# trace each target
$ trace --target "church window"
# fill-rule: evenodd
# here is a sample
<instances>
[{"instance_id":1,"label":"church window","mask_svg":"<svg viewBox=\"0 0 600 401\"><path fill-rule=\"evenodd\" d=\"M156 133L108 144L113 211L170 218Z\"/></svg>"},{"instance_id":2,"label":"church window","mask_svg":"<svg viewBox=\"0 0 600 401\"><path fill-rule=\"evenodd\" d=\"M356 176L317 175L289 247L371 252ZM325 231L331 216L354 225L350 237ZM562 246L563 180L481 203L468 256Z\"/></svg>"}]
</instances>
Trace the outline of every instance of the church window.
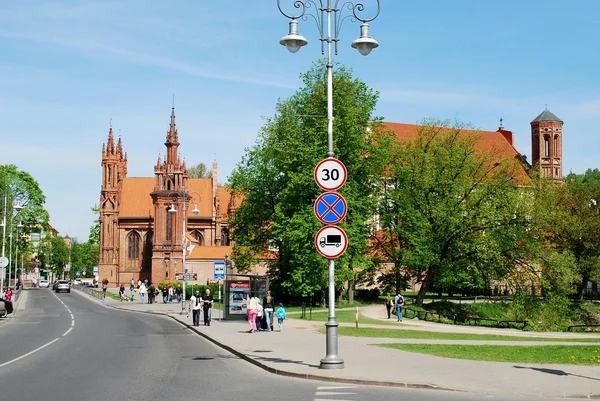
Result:
<instances>
[{"instance_id":1,"label":"church window","mask_svg":"<svg viewBox=\"0 0 600 401\"><path fill-rule=\"evenodd\" d=\"M153 234L150 230L145 237L143 253L142 260L142 269L145 271L150 271L152 262L152 254Z\"/></svg>"},{"instance_id":2,"label":"church window","mask_svg":"<svg viewBox=\"0 0 600 401\"><path fill-rule=\"evenodd\" d=\"M168 211L170 209L166 209L166 241L169 243L173 242L172 241L172 235L173 229L172 225L173 219L173 214Z\"/></svg>"},{"instance_id":3,"label":"church window","mask_svg":"<svg viewBox=\"0 0 600 401\"><path fill-rule=\"evenodd\" d=\"M193 230L191 233L192 236L198 241L198 245L201 246L205 245L204 244L204 241L203 236L200 230Z\"/></svg>"},{"instance_id":4,"label":"church window","mask_svg":"<svg viewBox=\"0 0 600 401\"><path fill-rule=\"evenodd\" d=\"M140 237L136 232L132 232L128 237L128 259L135 259L135 260L139 259L139 255Z\"/></svg>"},{"instance_id":5,"label":"church window","mask_svg":"<svg viewBox=\"0 0 600 401\"><path fill-rule=\"evenodd\" d=\"M221 236L221 245L224 246L229 246L230 241L228 229L224 229Z\"/></svg>"},{"instance_id":6,"label":"church window","mask_svg":"<svg viewBox=\"0 0 600 401\"><path fill-rule=\"evenodd\" d=\"M545 146L544 153L545 157L549 157L550 153L549 146L550 148L550 141L548 136L544 136L544 148Z\"/></svg>"}]
</instances>

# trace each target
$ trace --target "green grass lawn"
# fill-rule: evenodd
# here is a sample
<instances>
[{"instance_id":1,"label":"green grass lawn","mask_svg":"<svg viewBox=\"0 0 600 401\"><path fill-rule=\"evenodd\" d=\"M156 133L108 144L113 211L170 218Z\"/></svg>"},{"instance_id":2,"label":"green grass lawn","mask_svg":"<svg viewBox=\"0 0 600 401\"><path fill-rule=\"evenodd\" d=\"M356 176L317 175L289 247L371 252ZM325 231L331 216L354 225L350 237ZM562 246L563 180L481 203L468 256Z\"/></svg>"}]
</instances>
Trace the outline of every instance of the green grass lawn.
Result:
<instances>
[{"instance_id":1,"label":"green grass lawn","mask_svg":"<svg viewBox=\"0 0 600 401\"><path fill-rule=\"evenodd\" d=\"M456 345L426 344L378 344L378 346L400 350L420 353L449 358L485 361L507 362L516 363L551 364L596 365L600 365L600 347L594 346L562 346L558 345L538 346L511 346L489 345Z\"/></svg>"},{"instance_id":2,"label":"green grass lawn","mask_svg":"<svg viewBox=\"0 0 600 401\"><path fill-rule=\"evenodd\" d=\"M591 342L600 343L600 335L596 338L557 338L535 337L507 336L502 335L484 334L453 333L424 331L405 329L367 328L344 327L338 327L338 335L347 336L378 338L426 339L445 340L471 340L494 341L518 341L529 342L533 341L556 342ZM323 328L319 330L324 333L326 329Z\"/></svg>"}]
</instances>

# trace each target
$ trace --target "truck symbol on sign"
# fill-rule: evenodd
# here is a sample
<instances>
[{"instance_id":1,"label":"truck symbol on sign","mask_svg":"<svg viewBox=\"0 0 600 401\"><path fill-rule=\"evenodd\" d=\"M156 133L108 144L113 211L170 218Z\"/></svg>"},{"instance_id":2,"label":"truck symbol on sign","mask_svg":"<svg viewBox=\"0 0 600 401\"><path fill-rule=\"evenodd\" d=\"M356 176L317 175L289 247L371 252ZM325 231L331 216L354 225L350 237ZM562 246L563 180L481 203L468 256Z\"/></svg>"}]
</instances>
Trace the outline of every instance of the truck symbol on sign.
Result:
<instances>
[{"instance_id":1,"label":"truck symbol on sign","mask_svg":"<svg viewBox=\"0 0 600 401\"><path fill-rule=\"evenodd\" d=\"M331 246L340 247L342 244L342 236L338 234L334 234L336 235L327 235L323 237L321 237L319 241L319 245L323 248L326 246Z\"/></svg>"}]
</instances>

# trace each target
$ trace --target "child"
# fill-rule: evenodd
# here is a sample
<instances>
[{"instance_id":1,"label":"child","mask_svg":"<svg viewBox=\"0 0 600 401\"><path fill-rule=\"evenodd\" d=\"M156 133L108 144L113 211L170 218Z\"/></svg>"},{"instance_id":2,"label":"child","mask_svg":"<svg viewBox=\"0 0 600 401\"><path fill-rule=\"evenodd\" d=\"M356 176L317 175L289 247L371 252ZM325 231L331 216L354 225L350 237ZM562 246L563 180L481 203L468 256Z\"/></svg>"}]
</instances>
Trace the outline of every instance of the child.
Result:
<instances>
[{"instance_id":1,"label":"child","mask_svg":"<svg viewBox=\"0 0 600 401\"><path fill-rule=\"evenodd\" d=\"M286 318L286 312L284 308L283 307L283 303L279 303L279 307L276 312L277 318L278 318L278 322L279 330L282 331L283 329L284 321Z\"/></svg>"}]
</instances>

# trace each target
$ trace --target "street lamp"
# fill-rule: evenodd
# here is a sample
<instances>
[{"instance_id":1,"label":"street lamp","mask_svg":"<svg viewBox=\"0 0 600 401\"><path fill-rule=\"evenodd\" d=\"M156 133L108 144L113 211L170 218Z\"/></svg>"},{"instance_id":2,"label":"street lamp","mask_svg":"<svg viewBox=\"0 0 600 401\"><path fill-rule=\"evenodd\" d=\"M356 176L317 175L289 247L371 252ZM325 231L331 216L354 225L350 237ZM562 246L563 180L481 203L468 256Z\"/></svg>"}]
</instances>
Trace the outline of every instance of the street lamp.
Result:
<instances>
[{"instance_id":1,"label":"street lamp","mask_svg":"<svg viewBox=\"0 0 600 401\"><path fill-rule=\"evenodd\" d=\"M12 259L12 254L13 224L14 219L19 212L23 207L19 204L18 203L13 206L13 210L11 213L10 229L10 233L9 238L10 236L9 253L9 269L8 282L8 286L10 286L10 282L11 278L13 262ZM16 283L16 281L13 285L13 287ZM18 233L18 229L17 227L17 231ZM22 223L21 226L22 228ZM17 238L18 240L18 235ZM16 265L15 268L16 270Z\"/></svg>"},{"instance_id":2,"label":"street lamp","mask_svg":"<svg viewBox=\"0 0 600 401\"><path fill-rule=\"evenodd\" d=\"M378 42L369 36L369 22L373 21L380 14L380 1L376 0L377 10L374 16L370 18L363 18L356 14L364 11L364 5L360 2L343 1L341 6L339 0L319 0L318 7L316 0L297 0L292 3L297 10L295 14L288 14L281 9L281 0L278 0L278 7L281 14L290 19L289 28L289 33L280 40L280 44L284 45L290 52L294 53L309 42L298 32L298 19L307 20L309 16L314 18L320 33L321 53L325 53L325 43L327 43L327 96L328 148L327 157L334 158L333 143L333 81L332 77L333 59L331 45L335 43L335 55L338 51L339 33L343 22L346 18L350 18L352 22L362 21L360 37L352 42L351 46L365 56L378 46ZM320 362L320 369L344 369L344 361L338 354L338 337L337 332L338 324L335 317L335 276L334 259L329 259L328 286L329 317L326 325L326 355ZM344 10L352 11L348 15L342 16ZM308 11L312 8L316 10L314 14ZM332 14L334 19L332 24Z\"/></svg>"},{"instance_id":3,"label":"street lamp","mask_svg":"<svg viewBox=\"0 0 600 401\"><path fill-rule=\"evenodd\" d=\"M183 195L183 221L182 226L183 230L182 245L182 265L183 273L186 274L185 257L186 259L187 241L187 205L189 200L194 198L191 194L196 194L200 200L200 195L196 192L190 192ZM180 314L185 314L186 286L186 281L184 275L183 284L183 293L181 305L181 310ZM178 197L175 197L173 202L168 212L172 214L176 213L175 203ZM198 204L194 202L194 208L191 212L196 216L200 211L198 208Z\"/></svg>"},{"instance_id":4,"label":"street lamp","mask_svg":"<svg viewBox=\"0 0 600 401\"><path fill-rule=\"evenodd\" d=\"M15 253L15 262L16 260L15 266L15 270L13 286L15 286L16 288L18 276L18 265L19 267L18 260L18 250L19 232L19 228L20 228L24 227L21 220L17 226L16 232Z\"/></svg>"}]
</instances>

